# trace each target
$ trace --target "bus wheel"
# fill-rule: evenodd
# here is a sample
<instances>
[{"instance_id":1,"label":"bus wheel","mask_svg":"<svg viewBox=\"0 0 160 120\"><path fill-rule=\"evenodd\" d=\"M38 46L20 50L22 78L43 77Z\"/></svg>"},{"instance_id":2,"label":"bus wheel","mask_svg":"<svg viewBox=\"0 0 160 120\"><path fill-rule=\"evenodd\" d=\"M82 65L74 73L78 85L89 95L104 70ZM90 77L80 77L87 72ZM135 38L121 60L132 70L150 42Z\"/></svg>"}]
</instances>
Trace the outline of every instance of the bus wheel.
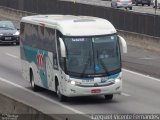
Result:
<instances>
[{"instance_id":1,"label":"bus wheel","mask_svg":"<svg viewBox=\"0 0 160 120\"><path fill-rule=\"evenodd\" d=\"M19 45L19 42L14 43L17 45Z\"/></svg>"},{"instance_id":2,"label":"bus wheel","mask_svg":"<svg viewBox=\"0 0 160 120\"><path fill-rule=\"evenodd\" d=\"M104 95L106 100L112 100L113 98L113 94L109 94L111 95Z\"/></svg>"},{"instance_id":3,"label":"bus wheel","mask_svg":"<svg viewBox=\"0 0 160 120\"><path fill-rule=\"evenodd\" d=\"M36 92L37 90L38 92L39 88L37 85L35 85L33 72L31 70L30 75L30 81L32 90Z\"/></svg>"},{"instance_id":4,"label":"bus wheel","mask_svg":"<svg viewBox=\"0 0 160 120\"><path fill-rule=\"evenodd\" d=\"M60 102L65 102L67 99L67 97L61 94L60 89L59 83L57 86L57 92L56 90L58 98Z\"/></svg>"}]
</instances>

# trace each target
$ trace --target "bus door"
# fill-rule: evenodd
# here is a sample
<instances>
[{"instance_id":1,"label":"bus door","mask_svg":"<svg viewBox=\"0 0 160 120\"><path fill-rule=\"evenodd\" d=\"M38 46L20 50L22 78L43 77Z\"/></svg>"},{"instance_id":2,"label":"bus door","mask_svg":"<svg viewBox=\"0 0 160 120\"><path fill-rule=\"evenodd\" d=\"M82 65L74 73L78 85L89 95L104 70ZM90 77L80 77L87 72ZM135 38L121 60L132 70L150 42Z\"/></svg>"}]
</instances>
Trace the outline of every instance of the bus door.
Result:
<instances>
[{"instance_id":1,"label":"bus door","mask_svg":"<svg viewBox=\"0 0 160 120\"><path fill-rule=\"evenodd\" d=\"M61 79L58 81L61 81L60 85L62 89L63 87L63 90L66 90L67 86L67 81L65 71L66 67L65 69L65 59L67 58L62 57L60 47L60 38L63 42L63 36L58 30L57 32L57 46L58 56L59 60L58 58L59 62L59 67L60 65L59 73L59 77L60 75L59 79Z\"/></svg>"}]
</instances>

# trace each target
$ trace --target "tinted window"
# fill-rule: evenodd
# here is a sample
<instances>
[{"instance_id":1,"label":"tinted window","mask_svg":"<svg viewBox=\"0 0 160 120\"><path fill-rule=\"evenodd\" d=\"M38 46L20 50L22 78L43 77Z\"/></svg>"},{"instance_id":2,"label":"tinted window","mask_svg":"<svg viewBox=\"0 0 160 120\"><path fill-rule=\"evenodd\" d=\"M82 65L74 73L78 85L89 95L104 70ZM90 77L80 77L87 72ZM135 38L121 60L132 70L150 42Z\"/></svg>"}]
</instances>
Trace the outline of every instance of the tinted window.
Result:
<instances>
[{"instance_id":1,"label":"tinted window","mask_svg":"<svg viewBox=\"0 0 160 120\"><path fill-rule=\"evenodd\" d=\"M10 21L0 21L0 29L16 29L16 28L12 22Z\"/></svg>"},{"instance_id":2,"label":"tinted window","mask_svg":"<svg viewBox=\"0 0 160 120\"><path fill-rule=\"evenodd\" d=\"M55 36L55 30L50 28L47 28L35 25L29 24L21 24L21 31L22 35L21 36L21 40L23 43L32 47L41 49L49 51L56 52ZM24 37L23 34L23 28L24 30Z\"/></svg>"}]
</instances>

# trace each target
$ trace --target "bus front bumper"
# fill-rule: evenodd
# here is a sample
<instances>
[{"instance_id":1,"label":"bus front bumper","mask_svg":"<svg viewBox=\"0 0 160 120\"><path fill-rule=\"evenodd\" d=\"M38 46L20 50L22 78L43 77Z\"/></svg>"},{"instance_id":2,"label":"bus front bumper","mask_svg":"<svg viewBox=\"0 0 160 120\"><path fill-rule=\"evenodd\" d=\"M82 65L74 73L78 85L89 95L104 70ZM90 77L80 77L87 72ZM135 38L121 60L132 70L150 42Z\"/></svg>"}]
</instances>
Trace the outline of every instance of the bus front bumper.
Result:
<instances>
[{"instance_id":1,"label":"bus front bumper","mask_svg":"<svg viewBox=\"0 0 160 120\"><path fill-rule=\"evenodd\" d=\"M69 97L84 96L90 96L101 95L116 94L120 94L122 91L122 81L118 81L120 82L117 82L113 84L108 86L98 87L81 87L74 85L68 84L68 86L65 92L64 91L64 95Z\"/></svg>"}]
</instances>

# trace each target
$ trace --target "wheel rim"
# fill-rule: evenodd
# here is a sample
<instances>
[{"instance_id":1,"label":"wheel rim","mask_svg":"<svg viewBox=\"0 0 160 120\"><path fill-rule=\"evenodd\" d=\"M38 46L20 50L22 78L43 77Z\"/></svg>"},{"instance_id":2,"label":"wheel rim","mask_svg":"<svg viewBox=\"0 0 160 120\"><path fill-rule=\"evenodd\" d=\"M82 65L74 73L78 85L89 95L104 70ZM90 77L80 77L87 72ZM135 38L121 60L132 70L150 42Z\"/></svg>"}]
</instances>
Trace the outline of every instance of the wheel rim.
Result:
<instances>
[{"instance_id":1,"label":"wheel rim","mask_svg":"<svg viewBox=\"0 0 160 120\"><path fill-rule=\"evenodd\" d=\"M60 89L58 84L57 89L57 95L60 96Z\"/></svg>"},{"instance_id":2,"label":"wheel rim","mask_svg":"<svg viewBox=\"0 0 160 120\"><path fill-rule=\"evenodd\" d=\"M34 81L32 79L31 86L33 89L34 87Z\"/></svg>"}]
</instances>

